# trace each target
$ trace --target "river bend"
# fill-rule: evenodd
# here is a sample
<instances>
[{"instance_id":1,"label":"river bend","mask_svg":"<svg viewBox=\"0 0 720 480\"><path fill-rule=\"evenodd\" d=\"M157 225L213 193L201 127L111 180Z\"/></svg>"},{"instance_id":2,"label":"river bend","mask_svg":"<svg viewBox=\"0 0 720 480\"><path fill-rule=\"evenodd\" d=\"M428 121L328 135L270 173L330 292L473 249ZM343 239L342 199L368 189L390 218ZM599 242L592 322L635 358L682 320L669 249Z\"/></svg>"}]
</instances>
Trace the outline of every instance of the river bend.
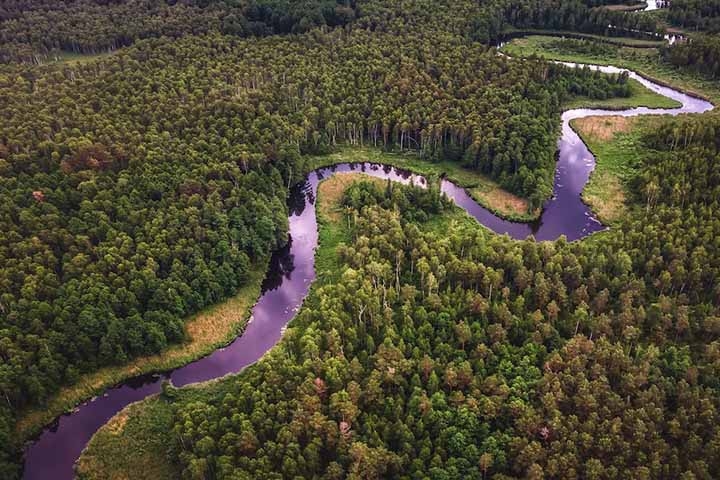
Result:
<instances>
[{"instance_id":1,"label":"river bend","mask_svg":"<svg viewBox=\"0 0 720 480\"><path fill-rule=\"evenodd\" d=\"M372 176L407 183L426 184L422 177L390 167L365 163L361 164L345 164L319 169L309 174L305 183L294 188L289 201L290 211L289 223L290 241L287 247L275 253L260 297L253 309L250 321L243 334L226 347L217 350L208 356L168 373L132 379L79 406L71 413L62 415L25 449L25 480L71 480L74 476L74 463L94 433L125 406L159 392L163 380L170 379L177 386L214 379L238 371L255 362L278 342L286 325L295 315L315 278L314 255L318 240L315 201L319 181L331 175L352 172L363 172ZM541 218L532 224L516 223L499 218L473 201L465 190L446 180L442 180L441 190L486 227L495 232L520 240L532 234L537 240L553 240L564 234L569 240L577 240L605 228L581 200L580 195L594 166L594 157L569 125L570 120L589 116L606 115L636 116L641 115L676 115L682 113L700 113L714 108L710 103L653 82L630 71L629 76L655 92L680 102L682 107L674 109L637 108L618 111L589 109L572 109L562 114L562 133L558 145L559 154L555 176L554 196L546 202ZM609 66L591 66L606 73L619 73L625 70Z\"/></svg>"}]
</instances>

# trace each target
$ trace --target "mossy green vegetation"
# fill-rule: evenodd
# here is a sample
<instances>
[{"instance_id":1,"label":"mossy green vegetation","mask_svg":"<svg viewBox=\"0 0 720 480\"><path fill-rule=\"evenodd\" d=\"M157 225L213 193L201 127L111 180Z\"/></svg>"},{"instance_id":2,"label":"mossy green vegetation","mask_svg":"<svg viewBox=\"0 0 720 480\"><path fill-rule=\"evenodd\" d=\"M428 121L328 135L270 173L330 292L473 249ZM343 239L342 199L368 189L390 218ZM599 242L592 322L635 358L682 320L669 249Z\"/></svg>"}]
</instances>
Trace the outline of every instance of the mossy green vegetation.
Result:
<instances>
[{"instance_id":1,"label":"mossy green vegetation","mask_svg":"<svg viewBox=\"0 0 720 480\"><path fill-rule=\"evenodd\" d=\"M79 479L132 479L175 480L179 478L181 473L176 463L171 460L171 454L169 450L173 445L171 433L173 425L173 410L168 400L160 396L153 396L138 403L132 404L115 416L97 432L93 440L83 453L76 467ZM188 393L194 393L198 390L187 389Z\"/></svg>"}]
</instances>

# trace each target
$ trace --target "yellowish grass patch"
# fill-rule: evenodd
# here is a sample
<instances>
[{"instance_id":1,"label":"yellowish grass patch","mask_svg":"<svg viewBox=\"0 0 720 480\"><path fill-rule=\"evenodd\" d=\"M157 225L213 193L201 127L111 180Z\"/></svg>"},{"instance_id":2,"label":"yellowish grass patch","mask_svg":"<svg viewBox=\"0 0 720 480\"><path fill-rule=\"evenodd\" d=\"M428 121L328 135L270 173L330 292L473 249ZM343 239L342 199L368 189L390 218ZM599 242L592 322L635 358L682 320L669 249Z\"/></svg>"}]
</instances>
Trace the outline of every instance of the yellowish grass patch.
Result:
<instances>
[{"instance_id":1,"label":"yellowish grass patch","mask_svg":"<svg viewBox=\"0 0 720 480\"><path fill-rule=\"evenodd\" d=\"M128 413L124 410L115 416L106 424L104 428L110 433L114 435L118 435L122 433L127 422L128 418Z\"/></svg>"},{"instance_id":2,"label":"yellowish grass patch","mask_svg":"<svg viewBox=\"0 0 720 480\"><path fill-rule=\"evenodd\" d=\"M594 141L608 141L613 139L617 133L626 132L630 131L635 123L636 117L608 116L592 116L578 119L574 121L574 126L582 137Z\"/></svg>"},{"instance_id":3,"label":"yellowish grass patch","mask_svg":"<svg viewBox=\"0 0 720 480\"><path fill-rule=\"evenodd\" d=\"M626 192L619 178L615 175L606 171L593 172L591 181L583 192L582 197L585 202L592 206L594 212L601 221L606 224L612 224L624 216L626 212Z\"/></svg>"},{"instance_id":4,"label":"yellowish grass patch","mask_svg":"<svg viewBox=\"0 0 720 480\"><path fill-rule=\"evenodd\" d=\"M470 189L471 196L481 205L489 205L493 210L502 216L511 218L526 216L529 209L529 204L528 200L513 194L501 188L495 184L490 185L485 185ZM537 215L533 212L532 217Z\"/></svg>"}]
</instances>

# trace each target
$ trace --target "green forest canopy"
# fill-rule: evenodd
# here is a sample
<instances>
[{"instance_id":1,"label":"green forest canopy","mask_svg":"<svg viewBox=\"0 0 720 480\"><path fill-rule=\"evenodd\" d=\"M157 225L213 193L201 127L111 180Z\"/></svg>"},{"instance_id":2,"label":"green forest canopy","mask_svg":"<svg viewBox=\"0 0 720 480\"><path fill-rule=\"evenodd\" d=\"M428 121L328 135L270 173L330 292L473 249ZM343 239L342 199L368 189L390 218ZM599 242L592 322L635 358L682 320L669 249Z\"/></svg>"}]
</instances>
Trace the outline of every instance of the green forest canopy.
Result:
<instances>
[{"instance_id":1,"label":"green forest canopy","mask_svg":"<svg viewBox=\"0 0 720 480\"><path fill-rule=\"evenodd\" d=\"M223 392L210 401L176 402L173 452L186 478L629 478L715 478L720 472L719 454L718 338L720 334L718 224L713 214L718 205L720 162L715 126L693 119L672 122L644 138L651 150L632 189L641 205L619 229L591 242L512 242L476 228L422 233L416 222L426 214L441 214L448 208L433 191L358 183L345 192L346 213L352 219L348 242L337 251L342 265L340 279L315 290L273 354L243 374L225 381Z\"/></svg>"},{"instance_id":2,"label":"green forest canopy","mask_svg":"<svg viewBox=\"0 0 720 480\"><path fill-rule=\"evenodd\" d=\"M561 102L573 94L601 98L627 95L626 79L534 62L506 60L473 40L494 41L507 26L565 28L607 34L606 24L652 32L658 28L644 17L597 9L598 2L447 1L407 0L402 2L254 1L64 1L21 0L4 2L0 14L0 112L0 230L0 285L0 391L5 400L0 408L0 475L10 478L18 473L12 439L13 417L26 406L42 404L61 386L76 381L82 373L161 350L168 344L183 340L183 318L234 293L254 266L286 241L287 186L303 177L303 154L321 152L340 144L372 144L382 148L417 149L428 159L449 158L490 176L537 207L550 195ZM642 224L630 222L590 256L609 263L596 266L599 275L634 280L614 287L612 295L621 295L623 287L637 288L628 307L647 309L660 300L670 302L669 316L687 306L689 331L716 315L717 256L712 247L714 197L706 193L717 189L715 150L702 142L697 150L684 149L681 157L691 166L680 178L672 163L650 164L639 179L638 194L654 216ZM590 272L573 263L548 270L542 262L532 264L532 282L557 275L556 268L578 268L565 293L587 285L576 303L554 303L569 324L595 321L602 312L611 325L623 309L592 311L598 295L611 295L610 283L593 291ZM93 53L127 47L104 59L86 64L36 66L61 51ZM512 271L481 256L492 284L510 282ZM217 459L216 450L192 446L183 462L204 461L208 469ZM445 295L436 271L433 289L411 272L404 281L428 295ZM508 304L526 293L522 290L486 300L524 316L526 307ZM633 345L661 342L631 321ZM475 248L514 249L505 239L484 237ZM571 334L562 329L543 349L559 352ZM366 448L383 448L391 459L394 447L365 441ZM695 174L707 181L706 190L696 190ZM651 229L664 222L678 229ZM691 245L684 237L699 229ZM540 252L548 246L522 246ZM695 350L689 361L702 363ZM651 255L646 263L628 261ZM600 333L615 341L608 327ZM696 336L683 340L698 346ZM652 275L651 286L639 281Z\"/></svg>"}]
</instances>

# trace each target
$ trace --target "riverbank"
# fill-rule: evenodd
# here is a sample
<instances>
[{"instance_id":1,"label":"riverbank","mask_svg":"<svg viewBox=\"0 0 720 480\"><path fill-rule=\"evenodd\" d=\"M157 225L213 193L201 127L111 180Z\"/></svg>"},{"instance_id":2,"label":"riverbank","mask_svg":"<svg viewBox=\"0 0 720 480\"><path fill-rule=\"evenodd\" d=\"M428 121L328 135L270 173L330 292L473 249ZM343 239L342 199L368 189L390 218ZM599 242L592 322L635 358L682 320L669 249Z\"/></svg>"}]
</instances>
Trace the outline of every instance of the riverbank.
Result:
<instances>
[{"instance_id":1,"label":"riverbank","mask_svg":"<svg viewBox=\"0 0 720 480\"><path fill-rule=\"evenodd\" d=\"M582 199L592 210L594 215L606 225L612 226L625 217L630 206L628 197L629 193L628 183L636 175L639 162L644 150L641 140L644 132L663 121L662 117L649 116L629 117L611 116L579 118L570 122L570 126L580 137L595 157L595 167L582 193Z\"/></svg>"},{"instance_id":2,"label":"riverbank","mask_svg":"<svg viewBox=\"0 0 720 480\"><path fill-rule=\"evenodd\" d=\"M560 50L552 46L559 38L550 30L543 35L533 35L522 38L515 38L501 48L502 52L517 57L537 56L551 60L590 64L613 65L617 67L629 69L654 82L664 86L668 86L688 94L717 104L720 100L720 85L698 74L682 71L662 62L658 48L642 48L623 46L613 50L612 54L600 56Z\"/></svg>"},{"instance_id":3,"label":"riverbank","mask_svg":"<svg viewBox=\"0 0 720 480\"><path fill-rule=\"evenodd\" d=\"M597 8L605 9L610 11L631 12L636 12L645 10L647 8L648 4L644 2L640 3L630 4L617 4L603 5Z\"/></svg>"},{"instance_id":4,"label":"riverbank","mask_svg":"<svg viewBox=\"0 0 720 480\"><path fill-rule=\"evenodd\" d=\"M309 170L341 163L355 163L368 162L389 165L423 175L431 181L444 177L466 190L477 203L503 219L520 222L530 222L539 218L541 211L528 212L529 208L529 203L527 199L513 194L502 188L498 183L486 176L472 170L464 168L458 163L449 161L431 162L423 159L413 151L406 151L401 153L384 151L378 148L362 147L340 147L336 152L326 155L308 157L306 166L310 166Z\"/></svg>"},{"instance_id":5,"label":"riverbank","mask_svg":"<svg viewBox=\"0 0 720 480\"><path fill-rule=\"evenodd\" d=\"M514 41L519 38L526 38L541 35L551 36L555 38L562 37L568 38L592 40L616 46L622 46L638 48L657 48L662 47L665 43L663 39L654 40L630 37L613 37L596 34L576 32L567 30L537 29L518 29L510 28L503 31L503 35L510 40Z\"/></svg>"},{"instance_id":6,"label":"riverbank","mask_svg":"<svg viewBox=\"0 0 720 480\"><path fill-rule=\"evenodd\" d=\"M71 411L79 404L126 380L144 375L172 370L203 357L234 340L246 326L250 311L258 297L269 263L269 259L256 265L252 268L247 284L239 290L235 296L208 308L189 318L185 325L188 341L171 347L160 354L137 358L125 365L104 368L90 374L83 375L75 384L61 389L43 408L35 408L22 413L16 425L16 436L22 443L33 437L60 415Z\"/></svg>"}]
</instances>

